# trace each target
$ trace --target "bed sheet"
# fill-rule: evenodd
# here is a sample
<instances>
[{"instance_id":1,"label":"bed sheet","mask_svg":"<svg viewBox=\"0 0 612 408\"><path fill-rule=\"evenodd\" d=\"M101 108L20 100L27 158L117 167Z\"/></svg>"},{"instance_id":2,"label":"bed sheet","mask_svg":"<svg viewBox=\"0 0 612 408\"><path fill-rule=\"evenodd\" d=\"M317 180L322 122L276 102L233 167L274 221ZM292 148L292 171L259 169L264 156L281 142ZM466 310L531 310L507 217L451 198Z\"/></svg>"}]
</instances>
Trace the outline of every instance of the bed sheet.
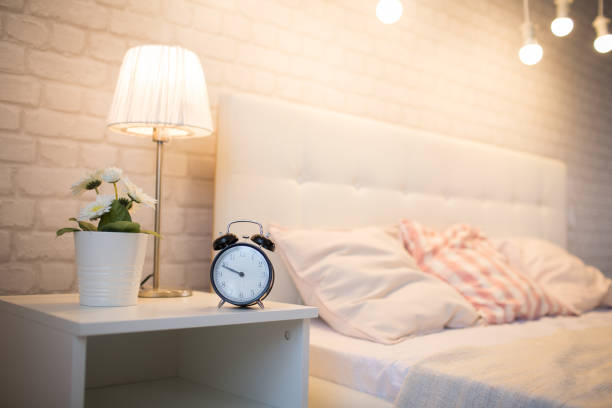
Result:
<instances>
[{"instance_id":1,"label":"bed sheet","mask_svg":"<svg viewBox=\"0 0 612 408\"><path fill-rule=\"evenodd\" d=\"M449 329L436 333L410 338L401 343L393 345L385 345L342 335L336 332L320 320L313 320L310 333L310 375L340 384L365 393L371 394L391 402L395 400L411 367L424 358L460 347L473 346L489 346L505 344L520 339L539 337L549 335L561 330L579 330L598 327L612 327L612 309L598 309L577 317L548 317L535 321L524 321L501 325L481 326L459 329Z\"/></svg>"}]
</instances>

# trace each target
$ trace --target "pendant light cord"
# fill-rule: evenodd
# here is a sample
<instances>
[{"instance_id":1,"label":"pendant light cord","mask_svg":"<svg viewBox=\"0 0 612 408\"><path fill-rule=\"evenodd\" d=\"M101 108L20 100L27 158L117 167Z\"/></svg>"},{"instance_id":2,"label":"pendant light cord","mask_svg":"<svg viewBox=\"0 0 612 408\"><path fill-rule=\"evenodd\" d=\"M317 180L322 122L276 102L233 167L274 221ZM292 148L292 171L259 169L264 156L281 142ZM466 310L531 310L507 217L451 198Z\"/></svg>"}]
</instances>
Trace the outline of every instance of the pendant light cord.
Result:
<instances>
[{"instance_id":1,"label":"pendant light cord","mask_svg":"<svg viewBox=\"0 0 612 408\"><path fill-rule=\"evenodd\" d=\"M530 22L529 7L529 5L528 0L523 0L524 21L526 23Z\"/></svg>"},{"instance_id":2,"label":"pendant light cord","mask_svg":"<svg viewBox=\"0 0 612 408\"><path fill-rule=\"evenodd\" d=\"M598 16L603 16L603 0L599 0L598 3Z\"/></svg>"}]
</instances>

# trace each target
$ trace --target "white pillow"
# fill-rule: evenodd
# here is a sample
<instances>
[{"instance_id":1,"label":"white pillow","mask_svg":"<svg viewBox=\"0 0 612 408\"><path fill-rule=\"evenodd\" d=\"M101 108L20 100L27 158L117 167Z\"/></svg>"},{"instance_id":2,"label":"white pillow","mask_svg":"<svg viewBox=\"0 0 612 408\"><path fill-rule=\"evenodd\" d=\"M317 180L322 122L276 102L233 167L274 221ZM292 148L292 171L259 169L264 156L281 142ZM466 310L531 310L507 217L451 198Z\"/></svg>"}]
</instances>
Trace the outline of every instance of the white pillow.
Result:
<instances>
[{"instance_id":1,"label":"white pillow","mask_svg":"<svg viewBox=\"0 0 612 408\"><path fill-rule=\"evenodd\" d=\"M606 295L605 294L602 300L601 305L602 306L612 307L612 283Z\"/></svg>"},{"instance_id":2,"label":"white pillow","mask_svg":"<svg viewBox=\"0 0 612 408\"><path fill-rule=\"evenodd\" d=\"M347 335L387 344L396 343L411 335L428 333L448 327L458 328L472 325L478 318L477 312L455 289L438 279L419 270L414 261L400 243L398 227L373 227L345 230L293 229L271 226L270 230L297 288L306 304L319 307L320 316L337 331Z\"/></svg>"},{"instance_id":3,"label":"white pillow","mask_svg":"<svg viewBox=\"0 0 612 408\"><path fill-rule=\"evenodd\" d=\"M612 296L607 295L611 288L611 281L607 278L596 268L584 264L582 260L570 254L563 249L547 241L528 237L512 237L508 238L496 238L492 240L497 249L505 255L511 266L518 269L531 278L542 285L546 290L570 307L581 313L592 309L602 304L610 306L612 302Z\"/></svg>"}]
</instances>

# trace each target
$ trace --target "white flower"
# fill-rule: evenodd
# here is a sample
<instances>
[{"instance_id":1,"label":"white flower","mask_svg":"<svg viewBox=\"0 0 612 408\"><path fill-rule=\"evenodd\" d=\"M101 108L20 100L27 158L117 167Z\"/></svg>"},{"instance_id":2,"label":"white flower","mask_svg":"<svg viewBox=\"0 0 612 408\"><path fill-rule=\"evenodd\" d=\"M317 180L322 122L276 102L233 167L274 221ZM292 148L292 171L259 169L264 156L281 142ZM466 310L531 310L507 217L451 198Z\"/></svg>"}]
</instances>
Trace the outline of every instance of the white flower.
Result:
<instances>
[{"instance_id":1,"label":"white flower","mask_svg":"<svg viewBox=\"0 0 612 408\"><path fill-rule=\"evenodd\" d=\"M114 183L118 182L121 178L122 174L122 170L116 167L109 167L104 169L101 175L102 178L105 182L110 183Z\"/></svg>"},{"instance_id":2,"label":"white flower","mask_svg":"<svg viewBox=\"0 0 612 408\"><path fill-rule=\"evenodd\" d=\"M98 195L95 201L87 205L81 210L79 216L76 218L80 221L90 220L95 219L100 217L104 214L110 211L111 205L115 198L113 195Z\"/></svg>"},{"instance_id":3,"label":"white flower","mask_svg":"<svg viewBox=\"0 0 612 408\"><path fill-rule=\"evenodd\" d=\"M78 195L82 194L85 190L92 190L96 188L101 185L101 181L100 176L101 172L99 170L87 175L77 182L72 185L71 188L73 195Z\"/></svg>"},{"instance_id":4,"label":"white flower","mask_svg":"<svg viewBox=\"0 0 612 408\"><path fill-rule=\"evenodd\" d=\"M123 187L125 192L131 200L132 199L135 203L142 204L151 208L155 208L157 200L143 192L143 190L130 181L126 176L122 180Z\"/></svg>"}]
</instances>

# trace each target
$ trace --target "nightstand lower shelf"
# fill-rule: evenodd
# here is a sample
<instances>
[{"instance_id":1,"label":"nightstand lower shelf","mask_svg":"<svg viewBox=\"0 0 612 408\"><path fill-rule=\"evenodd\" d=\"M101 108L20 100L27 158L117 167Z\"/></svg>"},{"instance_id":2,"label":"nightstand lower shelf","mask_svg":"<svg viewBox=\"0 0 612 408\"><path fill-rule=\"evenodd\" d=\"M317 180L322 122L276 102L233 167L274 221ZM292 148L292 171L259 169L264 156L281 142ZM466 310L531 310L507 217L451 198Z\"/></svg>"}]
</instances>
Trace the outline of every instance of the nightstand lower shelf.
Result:
<instances>
[{"instance_id":1,"label":"nightstand lower shelf","mask_svg":"<svg viewBox=\"0 0 612 408\"><path fill-rule=\"evenodd\" d=\"M210 387L179 378L175 377L166 379L88 389L85 392L85 408L131 408L144 405L148 408L164 408L175 407L190 408L213 407L236 408L270 408L271 406Z\"/></svg>"}]
</instances>

